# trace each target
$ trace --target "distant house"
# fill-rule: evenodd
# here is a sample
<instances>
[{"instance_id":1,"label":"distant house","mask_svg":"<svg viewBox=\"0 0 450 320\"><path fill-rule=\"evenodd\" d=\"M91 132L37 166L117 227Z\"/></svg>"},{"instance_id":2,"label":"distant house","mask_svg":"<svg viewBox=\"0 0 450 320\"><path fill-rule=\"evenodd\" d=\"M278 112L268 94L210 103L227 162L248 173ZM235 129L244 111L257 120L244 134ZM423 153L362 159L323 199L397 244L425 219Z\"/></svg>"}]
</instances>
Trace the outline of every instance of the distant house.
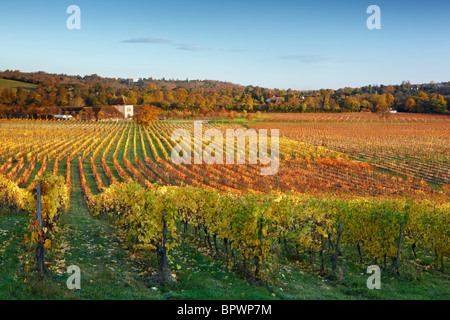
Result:
<instances>
[{"instance_id":1,"label":"distant house","mask_svg":"<svg viewBox=\"0 0 450 320\"><path fill-rule=\"evenodd\" d=\"M94 112L92 107L62 107L61 110L63 115L71 115L73 119L74 118L78 119L79 120L91 120L95 119L95 112Z\"/></svg>"},{"instance_id":2,"label":"distant house","mask_svg":"<svg viewBox=\"0 0 450 320\"><path fill-rule=\"evenodd\" d=\"M61 119L66 120L74 118L70 115L54 115L54 118L57 119Z\"/></svg>"},{"instance_id":3,"label":"distant house","mask_svg":"<svg viewBox=\"0 0 450 320\"><path fill-rule=\"evenodd\" d=\"M113 107L123 114L124 119L125 118L132 118L134 114L134 107L132 102L127 98L123 95L121 95L121 96L112 102L111 105Z\"/></svg>"},{"instance_id":4,"label":"distant house","mask_svg":"<svg viewBox=\"0 0 450 320\"><path fill-rule=\"evenodd\" d=\"M397 113L397 110L393 108L389 108L389 112L392 113Z\"/></svg>"},{"instance_id":5,"label":"distant house","mask_svg":"<svg viewBox=\"0 0 450 320\"><path fill-rule=\"evenodd\" d=\"M283 98L279 97L278 97L274 95L270 96L272 97L266 99L266 102L272 102L274 103L279 101Z\"/></svg>"},{"instance_id":6,"label":"distant house","mask_svg":"<svg viewBox=\"0 0 450 320\"><path fill-rule=\"evenodd\" d=\"M61 107L62 114L65 115L72 115L73 118L77 117L86 111L84 107L73 107L67 106L69 107Z\"/></svg>"},{"instance_id":7,"label":"distant house","mask_svg":"<svg viewBox=\"0 0 450 320\"><path fill-rule=\"evenodd\" d=\"M43 111L39 113L39 115L35 114L32 116L36 118L47 119L51 119L55 118L55 115L62 115L62 109L59 107L45 107Z\"/></svg>"},{"instance_id":8,"label":"distant house","mask_svg":"<svg viewBox=\"0 0 450 320\"><path fill-rule=\"evenodd\" d=\"M362 113L371 113L371 110L366 108L363 108L359 111Z\"/></svg>"},{"instance_id":9,"label":"distant house","mask_svg":"<svg viewBox=\"0 0 450 320\"><path fill-rule=\"evenodd\" d=\"M116 118L114 119L123 118L123 116L116 108L108 106L98 106L94 107L62 107L60 112L54 112L52 116L56 118L55 114L58 115L71 115L71 118L75 118L79 120L86 120L109 119ZM99 116L99 112L103 112L100 114Z\"/></svg>"}]
</instances>

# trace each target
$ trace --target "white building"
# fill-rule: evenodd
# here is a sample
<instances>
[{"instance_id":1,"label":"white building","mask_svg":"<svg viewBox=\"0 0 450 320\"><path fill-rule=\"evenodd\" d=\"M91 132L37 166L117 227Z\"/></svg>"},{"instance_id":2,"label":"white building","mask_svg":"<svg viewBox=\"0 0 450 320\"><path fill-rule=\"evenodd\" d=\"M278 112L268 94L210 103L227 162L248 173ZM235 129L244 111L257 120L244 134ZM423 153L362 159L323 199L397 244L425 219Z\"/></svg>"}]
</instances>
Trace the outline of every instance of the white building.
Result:
<instances>
[{"instance_id":1,"label":"white building","mask_svg":"<svg viewBox=\"0 0 450 320\"><path fill-rule=\"evenodd\" d=\"M112 106L115 108L124 115L124 118L132 118L134 114L134 108L133 104L129 99L122 95L118 98L112 102Z\"/></svg>"},{"instance_id":2,"label":"white building","mask_svg":"<svg viewBox=\"0 0 450 320\"><path fill-rule=\"evenodd\" d=\"M389 108L389 112L392 113L397 113L397 110L393 108Z\"/></svg>"},{"instance_id":3,"label":"white building","mask_svg":"<svg viewBox=\"0 0 450 320\"><path fill-rule=\"evenodd\" d=\"M55 115L54 118L59 119L71 119L73 118L72 115Z\"/></svg>"}]
</instances>

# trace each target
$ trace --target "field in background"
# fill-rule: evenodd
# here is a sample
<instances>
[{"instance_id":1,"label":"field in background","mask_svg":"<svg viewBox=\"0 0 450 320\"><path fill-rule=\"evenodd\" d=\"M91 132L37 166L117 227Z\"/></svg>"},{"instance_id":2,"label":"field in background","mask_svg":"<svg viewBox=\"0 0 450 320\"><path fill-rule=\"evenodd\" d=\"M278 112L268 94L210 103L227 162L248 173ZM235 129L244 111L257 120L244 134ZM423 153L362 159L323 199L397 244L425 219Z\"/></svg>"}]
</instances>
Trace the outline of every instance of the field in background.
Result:
<instances>
[{"instance_id":1,"label":"field in background","mask_svg":"<svg viewBox=\"0 0 450 320\"><path fill-rule=\"evenodd\" d=\"M449 126L448 122L411 124L366 124L324 123L280 124L253 123L246 126L255 129L278 129L280 133L280 165L275 175L261 176L261 164L251 164L247 161L245 165L217 165L175 164L171 160L171 150L177 143L170 138L175 129L187 129L193 137L193 122L158 122L148 129L129 122L84 122L2 121L0 128L0 157L2 164L0 172L24 187L29 187L29 181L35 174L53 170L64 175L67 161L74 162L81 158L90 189L96 194L114 182L121 182L130 179L138 181L144 186L157 182L164 185L189 185L195 187L207 187L225 191L242 192L294 191L355 196L389 196L410 194L415 197L434 195L450 183L449 147L448 138ZM225 129L246 129L239 124L215 124L203 124L203 130L214 128L222 131L225 138ZM247 142L244 156L248 154L250 146ZM194 158L195 148L192 144L191 151ZM207 144L203 142L201 148L205 148ZM223 154L227 154L224 145Z\"/></svg>"},{"instance_id":2,"label":"field in background","mask_svg":"<svg viewBox=\"0 0 450 320\"><path fill-rule=\"evenodd\" d=\"M360 112L358 113L281 113L265 114L265 117L263 121L270 122L353 122L372 122L395 123L418 123L441 122L450 123L450 115L427 114L405 113L389 113L384 116L374 113L364 113Z\"/></svg>"},{"instance_id":3,"label":"field in background","mask_svg":"<svg viewBox=\"0 0 450 320\"><path fill-rule=\"evenodd\" d=\"M450 122L434 122L406 123L366 123L326 122L286 123L255 123L248 126L257 130L275 128L279 129L281 136L313 146L320 147L342 153L354 160L360 161L404 179L415 179L445 185L450 183Z\"/></svg>"},{"instance_id":4,"label":"field in background","mask_svg":"<svg viewBox=\"0 0 450 320\"><path fill-rule=\"evenodd\" d=\"M0 91L6 88L16 89L20 87L21 87L27 90L35 90L38 86L34 84L18 81L13 80L1 79L0 80Z\"/></svg>"}]
</instances>

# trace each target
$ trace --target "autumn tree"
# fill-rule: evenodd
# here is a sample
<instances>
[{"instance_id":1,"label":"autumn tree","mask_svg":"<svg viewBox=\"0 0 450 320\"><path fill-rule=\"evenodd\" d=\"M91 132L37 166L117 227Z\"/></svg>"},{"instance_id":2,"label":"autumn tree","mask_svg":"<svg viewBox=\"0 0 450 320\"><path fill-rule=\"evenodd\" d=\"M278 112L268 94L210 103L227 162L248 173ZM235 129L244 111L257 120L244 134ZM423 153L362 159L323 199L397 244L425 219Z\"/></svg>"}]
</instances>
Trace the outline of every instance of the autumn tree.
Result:
<instances>
[{"instance_id":1,"label":"autumn tree","mask_svg":"<svg viewBox=\"0 0 450 320\"><path fill-rule=\"evenodd\" d=\"M305 102L301 104L301 109L303 113L307 112L308 108L308 106Z\"/></svg>"},{"instance_id":2,"label":"autumn tree","mask_svg":"<svg viewBox=\"0 0 450 320\"><path fill-rule=\"evenodd\" d=\"M372 109L373 106L372 103L366 100L362 100L364 101L361 101L361 108L368 109L368 110Z\"/></svg>"},{"instance_id":3,"label":"autumn tree","mask_svg":"<svg viewBox=\"0 0 450 320\"><path fill-rule=\"evenodd\" d=\"M13 89L9 88L6 88L2 90L0 94L0 103L7 104L5 105L10 105L15 101L16 97L16 95Z\"/></svg>"},{"instance_id":4,"label":"autumn tree","mask_svg":"<svg viewBox=\"0 0 450 320\"><path fill-rule=\"evenodd\" d=\"M147 105L142 107L140 111L140 112L135 115L135 120L137 124L141 124L147 126L151 125L152 123L158 119L159 114L161 110L155 106L151 105Z\"/></svg>"},{"instance_id":5,"label":"autumn tree","mask_svg":"<svg viewBox=\"0 0 450 320\"><path fill-rule=\"evenodd\" d=\"M386 94L383 94L379 95L375 95L373 99L373 111L377 112L381 117L388 117L390 114L389 110L390 104L393 101L389 98L388 98Z\"/></svg>"},{"instance_id":6,"label":"autumn tree","mask_svg":"<svg viewBox=\"0 0 450 320\"><path fill-rule=\"evenodd\" d=\"M97 120L101 120L105 118L105 114L101 111L99 111L96 116L97 118Z\"/></svg>"},{"instance_id":7,"label":"autumn tree","mask_svg":"<svg viewBox=\"0 0 450 320\"><path fill-rule=\"evenodd\" d=\"M443 97L442 95L433 93L430 95L429 103L431 111L437 113L446 113L447 111L447 102Z\"/></svg>"},{"instance_id":8,"label":"autumn tree","mask_svg":"<svg viewBox=\"0 0 450 320\"><path fill-rule=\"evenodd\" d=\"M23 87L18 87L16 91L16 95L15 104L18 106L22 106L25 104L27 97L28 93L27 92Z\"/></svg>"},{"instance_id":9,"label":"autumn tree","mask_svg":"<svg viewBox=\"0 0 450 320\"><path fill-rule=\"evenodd\" d=\"M57 87L56 104L59 106L67 106L69 102L68 101L68 92L66 88L62 86Z\"/></svg>"},{"instance_id":10,"label":"autumn tree","mask_svg":"<svg viewBox=\"0 0 450 320\"><path fill-rule=\"evenodd\" d=\"M410 97L406 99L405 104L405 110L411 112L413 112L415 109L416 104L415 100L411 97Z\"/></svg>"},{"instance_id":11,"label":"autumn tree","mask_svg":"<svg viewBox=\"0 0 450 320\"><path fill-rule=\"evenodd\" d=\"M387 107L389 108L393 106L395 101L395 100L394 96L390 93L387 93L386 95L386 99Z\"/></svg>"},{"instance_id":12,"label":"autumn tree","mask_svg":"<svg viewBox=\"0 0 450 320\"><path fill-rule=\"evenodd\" d=\"M352 112L359 112L360 110L360 103L356 97L354 96L347 96L349 97L345 97L343 103L344 108Z\"/></svg>"},{"instance_id":13,"label":"autumn tree","mask_svg":"<svg viewBox=\"0 0 450 320\"><path fill-rule=\"evenodd\" d=\"M3 112L9 115L39 114L36 109L43 106L54 107L74 106L75 107L112 105L116 97L125 96L135 105L142 106L153 105L165 111L168 115L172 113L178 117L189 117L200 113L214 115L222 108L227 111L268 112L357 112L362 108L371 110L375 112L388 111L389 107L396 106L402 111L410 112L443 113L448 112L447 107L450 95L450 83L440 84L429 83L412 85L408 80L398 85L371 85L360 88L352 88L348 87L337 90L325 89L304 91L271 89L249 86L245 87L213 81L192 81L142 79L138 85L124 79L102 78L97 75L75 76L48 74L44 72L30 73L6 70L0 72L0 78L31 83L39 86L33 91L21 87L0 89L0 103L4 105ZM265 101L274 96L280 98L276 103Z\"/></svg>"},{"instance_id":14,"label":"autumn tree","mask_svg":"<svg viewBox=\"0 0 450 320\"><path fill-rule=\"evenodd\" d=\"M71 105L75 107L84 107L86 104L83 98L78 94L71 100Z\"/></svg>"},{"instance_id":15,"label":"autumn tree","mask_svg":"<svg viewBox=\"0 0 450 320\"><path fill-rule=\"evenodd\" d=\"M423 91L418 91L416 95L415 94L416 106L415 112L420 112L418 113L425 112L428 108L429 98L427 94Z\"/></svg>"}]
</instances>

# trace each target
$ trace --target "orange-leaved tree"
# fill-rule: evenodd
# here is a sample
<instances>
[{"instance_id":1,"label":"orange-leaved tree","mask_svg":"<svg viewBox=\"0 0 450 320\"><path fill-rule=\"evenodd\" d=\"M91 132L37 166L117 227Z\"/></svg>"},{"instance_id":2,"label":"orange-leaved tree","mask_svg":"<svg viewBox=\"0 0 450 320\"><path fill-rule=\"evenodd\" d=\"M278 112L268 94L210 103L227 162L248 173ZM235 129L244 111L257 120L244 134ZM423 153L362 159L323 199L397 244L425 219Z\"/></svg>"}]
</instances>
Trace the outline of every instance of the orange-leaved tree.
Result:
<instances>
[{"instance_id":1,"label":"orange-leaved tree","mask_svg":"<svg viewBox=\"0 0 450 320\"><path fill-rule=\"evenodd\" d=\"M142 106L140 112L136 113L135 118L136 123L148 126L158 119L158 116L161 110L155 106L151 105Z\"/></svg>"}]
</instances>

